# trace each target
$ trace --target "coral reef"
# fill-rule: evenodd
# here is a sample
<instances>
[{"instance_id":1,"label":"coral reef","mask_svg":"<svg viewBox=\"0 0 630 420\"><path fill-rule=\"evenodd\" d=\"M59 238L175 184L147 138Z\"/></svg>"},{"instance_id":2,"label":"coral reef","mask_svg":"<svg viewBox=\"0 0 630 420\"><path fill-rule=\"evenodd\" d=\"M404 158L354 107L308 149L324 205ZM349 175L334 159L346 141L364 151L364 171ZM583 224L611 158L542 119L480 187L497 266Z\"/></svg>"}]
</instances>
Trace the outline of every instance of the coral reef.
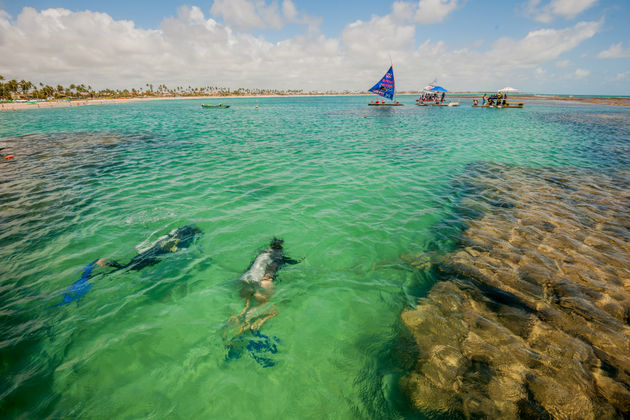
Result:
<instances>
[{"instance_id":1,"label":"coral reef","mask_svg":"<svg viewBox=\"0 0 630 420\"><path fill-rule=\"evenodd\" d=\"M402 319L413 335L419 350L419 358L413 370L400 380L400 384L416 408L426 412L440 412L467 417L514 418L527 417L569 419L623 418L630 415L630 215L630 172L605 174L575 169L524 168L496 165L479 165L466 172L456 186L466 192L461 201L461 212L466 218L459 247L434 264L442 279L415 308L403 312ZM417 269L427 269L427 259L419 255Z\"/></svg>"}]
</instances>

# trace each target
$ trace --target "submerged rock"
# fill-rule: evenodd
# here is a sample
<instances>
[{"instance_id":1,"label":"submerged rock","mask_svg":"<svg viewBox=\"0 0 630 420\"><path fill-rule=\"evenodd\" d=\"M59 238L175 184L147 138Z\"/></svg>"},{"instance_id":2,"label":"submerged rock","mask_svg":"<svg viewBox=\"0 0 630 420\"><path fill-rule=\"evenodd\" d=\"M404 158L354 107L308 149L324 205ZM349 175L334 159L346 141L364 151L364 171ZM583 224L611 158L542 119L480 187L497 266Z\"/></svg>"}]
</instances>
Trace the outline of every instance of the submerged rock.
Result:
<instances>
[{"instance_id":1,"label":"submerged rock","mask_svg":"<svg viewBox=\"0 0 630 420\"><path fill-rule=\"evenodd\" d=\"M444 257L438 267L443 278L416 307L403 312L402 319L413 335L419 350L419 357L414 369L399 382L416 408L428 412L456 413L465 417L514 418L527 417L569 419L623 418L630 415L630 215L630 173L604 175L575 170L560 170L487 165L476 168L460 181L467 194L461 201L463 215L477 214L477 218L467 220L460 247ZM422 266L426 258L419 258L414 265Z\"/></svg>"}]
</instances>

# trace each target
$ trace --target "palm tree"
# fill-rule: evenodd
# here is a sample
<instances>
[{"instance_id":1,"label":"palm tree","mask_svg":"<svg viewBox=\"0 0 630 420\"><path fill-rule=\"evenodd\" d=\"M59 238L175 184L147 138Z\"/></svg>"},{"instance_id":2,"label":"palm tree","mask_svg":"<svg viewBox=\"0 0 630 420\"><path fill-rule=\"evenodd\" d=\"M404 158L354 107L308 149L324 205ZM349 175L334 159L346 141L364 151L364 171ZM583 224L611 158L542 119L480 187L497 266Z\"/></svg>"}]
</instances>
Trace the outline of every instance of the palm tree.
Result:
<instances>
[{"instance_id":1,"label":"palm tree","mask_svg":"<svg viewBox=\"0 0 630 420\"><path fill-rule=\"evenodd\" d=\"M8 89L10 93L16 93L18 90L18 83L15 79L11 79L13 80L8 81L5 85Z\"/></svg>"},{"instance_id":2,"label":"palm tree","mask_svg":"<svg viewBox=\"0 0 630 420\"><path fill-rule=\"evenodd\" d=\"M16 80L12 79L3 84L0 84L2 88L2 96L6 99L10 100L12 97L12 93L17 93L18 87L18 83Z\"/></svg>"},{"instance_id":3,"label":"palm tree","mask_svg":"<svg viewBox=\"0 0 630 420\"><path fill-rule=\"evenodd\" d=\"M41 90L42 94L43 97L46 98L50 97L54 95L54 89L52 86L46 85L44 86L43 86Z\"/></svg>"},{"instance_id":4,"label":"palm tree","mask_svg":"<svg viewBox=\"0 0 630 420\"><path fill-rule=\"evenodd\" d=\"M23 94L27 94L27 93L32 87L32 83L28 81L22 80L19 83L19 87Z\"/></svg>"}]
</instances>

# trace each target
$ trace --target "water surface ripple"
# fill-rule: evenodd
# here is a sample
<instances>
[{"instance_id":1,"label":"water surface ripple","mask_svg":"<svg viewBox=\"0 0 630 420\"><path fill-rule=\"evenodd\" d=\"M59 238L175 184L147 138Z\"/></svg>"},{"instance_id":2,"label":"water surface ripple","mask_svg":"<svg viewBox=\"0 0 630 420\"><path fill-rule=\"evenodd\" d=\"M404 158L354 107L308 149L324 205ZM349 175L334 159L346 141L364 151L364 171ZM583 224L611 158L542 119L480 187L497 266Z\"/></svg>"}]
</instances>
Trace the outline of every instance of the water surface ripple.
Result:
<instances>
[{"instance_id":1,"label":"water surface ripple","mask_svg":"<svg viewBox=\"0 0 630 420\"><path fill-rule=\"evenodd\" d=\"M630 113L622 108L529 102L523 110L493 110L461 108L431 109L409 106L389 110L367 108L365 97L230 99L228 110L201 110L199 100L163 101L0 113L0 145L16 157L0 163L0 407L1 417L238 418L415 418L431 415L433 407L412 408L398 384L422 356L399 315L427 295L438 278L433 263L461 246L462 230L479 218L485 207L462 210L469 186L458 181L477 165L497 164L526 168L552 168L559 173L607 177L591 186L604 189L616 182L627 192L627 179L616 175L629 168ZM266 323L261 332L276 344L272 367L265 368L244 350L240 358L230 358L222 338L228 318L243 308L235 282L274 235L284 239L286 254L303 262L281 268L273 301L280 314ZM100 257L125 262L172 229L193 223L203 231L192 246L161 257L160 262L138 271L96 269L92 288L80 300L58 307L67 288L81 277L83 267ZM610 237L623 242L626 226L611 227Z\"/></svg>"}]
</instances>

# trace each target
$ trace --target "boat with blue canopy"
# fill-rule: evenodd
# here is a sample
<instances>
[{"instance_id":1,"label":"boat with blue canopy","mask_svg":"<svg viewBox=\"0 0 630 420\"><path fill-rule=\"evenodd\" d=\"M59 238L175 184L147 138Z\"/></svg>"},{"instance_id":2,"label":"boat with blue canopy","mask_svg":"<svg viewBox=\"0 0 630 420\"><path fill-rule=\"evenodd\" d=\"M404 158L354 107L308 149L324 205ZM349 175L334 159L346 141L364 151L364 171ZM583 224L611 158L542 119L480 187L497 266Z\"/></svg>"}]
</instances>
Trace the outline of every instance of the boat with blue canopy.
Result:
<instances>
[{"instance_id":1,"label":"boat with blue canopy","mask_svg":"<svg viewBox=\"0 0 630 420\"><path fill-rule=\"evenodd\" d=\"M382 78L368 91L388 99L393 102L388 102L379 100L373 101L368 103L369 106L400 106L405 105L396 101L395 80L393 70L393 64Z\"/></svg>"},{"instance_id":2,"label":"boat with blue canopy","mask_svg":"<svg viewBox=\"0 0 630 420\"><path fill-rule=\"evenodd\" d=\"M416 101L416 105L421 106L459 106L459 102L445 102L445 97L448 90L441 86L437 85L436 80L423 88L421 95Z\"/></svg>"}]
</instances>

